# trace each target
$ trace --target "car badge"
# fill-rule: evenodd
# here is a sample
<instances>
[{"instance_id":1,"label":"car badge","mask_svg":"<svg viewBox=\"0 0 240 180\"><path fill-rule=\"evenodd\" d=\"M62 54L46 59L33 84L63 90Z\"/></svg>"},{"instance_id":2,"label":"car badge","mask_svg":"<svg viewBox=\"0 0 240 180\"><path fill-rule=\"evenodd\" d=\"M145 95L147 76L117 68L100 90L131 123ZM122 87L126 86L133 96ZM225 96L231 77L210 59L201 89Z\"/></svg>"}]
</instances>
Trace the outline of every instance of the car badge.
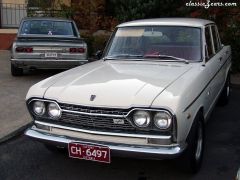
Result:
<instances>
[{"instance_id":1,"label":"car badge","mask_svg":"<svg viewBox=\"0 0 240 180\"><path fill-rule=\"evenodd\" d=\"M116 124L124 124L124 119L113 119L113 123Z\"/></svg>"},{"instance_id":2,"label":"car badge","mask_svg":"<svg viewBox=\"0 0 240 180\"><path fill-rule=\"evenodd\" d=\"M96 95L91 95L90 97L90 101L94 101L94 100L96 97Z\"/></svg>"}]
</instances>

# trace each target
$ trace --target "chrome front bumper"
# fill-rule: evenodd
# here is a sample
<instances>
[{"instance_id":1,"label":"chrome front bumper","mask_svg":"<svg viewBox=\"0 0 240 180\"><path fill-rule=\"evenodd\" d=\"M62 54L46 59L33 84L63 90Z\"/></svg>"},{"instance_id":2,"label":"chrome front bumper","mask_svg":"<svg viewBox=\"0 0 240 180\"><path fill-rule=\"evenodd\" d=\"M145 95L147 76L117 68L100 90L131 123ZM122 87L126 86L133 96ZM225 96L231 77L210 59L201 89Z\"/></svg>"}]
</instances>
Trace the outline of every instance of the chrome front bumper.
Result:
<instances>
[{"instance_id":1,"label":"chrome front bumper","mask_svg":"<svg viewBox=\"0 0 240 180\"><path fill-rule=\"evenodd\" d=\"M86 59L82 59L78 60L72 59L13 59L12 57L11 62L11 63L15 65L16 67L23 68L31 68L48 69L65 69L81 65L86 63L89 61Z\"/></svg>"},{"instance_id":2,"label":"chrome front bumper","mask_svg":"<svg viewBox=\"0 0 240 180\"><path fill-rule=\"evenodd\" d=\"M97 140L97 141L90 138L92 136L94 137L99 135L94 135L86 133L86 137L90 137L87 139L79 137L69 136L63 133L61 136L61 134L57 134L50 131L46 131L39 129L34 125L33 126L25 131L25 135L40 141L44 143L55 145L55 146L67 148L69 142L78 142L84 144L88 144L102 146L106 146L110 148L112 157L113 156L130 157L136 158L149 159L167 159L174 158L178 156L185 150L186 146L185 144L181 146L177 144L163 145L154 145L132 144L126 141L127 144L119 142L112 140L112 142L109 142L109 138L107 141L101 140ZM64 130L60 128L58 131L70 131L68 130ZM74 132L77 133L81 134L81 132ZM112 138L116 138L117 137L112 136ZM122 137L127 139L129 137ZM128 139L131 141L131 138Z\"/></svg>"}]
</instances>

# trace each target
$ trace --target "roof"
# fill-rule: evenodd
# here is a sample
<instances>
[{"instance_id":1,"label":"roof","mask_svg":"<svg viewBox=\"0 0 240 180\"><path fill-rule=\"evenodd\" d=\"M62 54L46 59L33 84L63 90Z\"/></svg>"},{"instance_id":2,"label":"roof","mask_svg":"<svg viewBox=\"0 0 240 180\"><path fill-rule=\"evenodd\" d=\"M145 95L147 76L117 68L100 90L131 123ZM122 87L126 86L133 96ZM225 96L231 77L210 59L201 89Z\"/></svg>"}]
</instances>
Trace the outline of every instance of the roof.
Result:
<instances>
[{"instance_id":1,"label":"roof","mask_svg":"<svg viewBox=\"0 0 240 180\"><path fill-rule=\"evenodd\" d=\"M61 18L51 17L26 17L22 19L23 21L28 20L46 20L61 21L73 21L70 19Z\"/></svg>"},{"instance_id":2,"label":"roof","mask_svg":"<svg viewBox=\"0 0 240 180\"><path fill-rule=\"evenodd\" d=\"M202 27L208 24L210 24L214 23L213 21L205 20L206 19L188 18L158 18L154 19L147 19L131 21L129 22L123 23L117 26L118 27L123 27L140 26L153 26L158 25L175 26L185 26L198 27Z\"/></svg>"}]
</instances>

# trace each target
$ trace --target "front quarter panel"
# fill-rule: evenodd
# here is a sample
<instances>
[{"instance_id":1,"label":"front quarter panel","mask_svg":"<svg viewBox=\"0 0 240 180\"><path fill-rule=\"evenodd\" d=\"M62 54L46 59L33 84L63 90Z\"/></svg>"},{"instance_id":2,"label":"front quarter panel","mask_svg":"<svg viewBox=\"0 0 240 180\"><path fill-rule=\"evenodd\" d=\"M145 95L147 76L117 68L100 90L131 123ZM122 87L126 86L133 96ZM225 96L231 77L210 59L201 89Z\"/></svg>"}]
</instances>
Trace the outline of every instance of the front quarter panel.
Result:
<instances>
[{"instance_id":1,"label":"front quarter panel","mask_svg":"<svg viewBox=\"0 0 240 180\"><path fill-rule=\"evenodd\" d=\"M207 71L202 65L202 63L200 63L193 65L193 68L188 72L182 76L175 82L170 86L155 99L151 107L160 107L164 106L170 108L175 115L177 120L177 139L178 143L184 142L186 138L190 129L195 116L200 108L207 105L208 101L207 95L207 91L204 89L209 79Z\"/></svg>"}]
</instances>

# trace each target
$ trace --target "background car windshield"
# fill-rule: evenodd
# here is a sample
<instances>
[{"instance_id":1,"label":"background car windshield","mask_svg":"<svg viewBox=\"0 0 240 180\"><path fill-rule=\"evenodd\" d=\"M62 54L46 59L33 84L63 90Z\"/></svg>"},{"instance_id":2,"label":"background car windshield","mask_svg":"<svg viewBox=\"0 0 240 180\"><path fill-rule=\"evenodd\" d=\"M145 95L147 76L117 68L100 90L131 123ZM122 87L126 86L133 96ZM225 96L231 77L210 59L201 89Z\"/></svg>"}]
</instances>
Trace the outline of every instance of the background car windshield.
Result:
<instances>
[{"instance_id":1,"label":"background car windshield","mask_svg":"<svg viewBox=\"0 0 240 180\"><path fill-rule=\"evenodd\" d=\"M158 57L162 55L172 56L189 60L193 60L197 61L201 60L201 29L193 27L171 26L157 26L151 27L128 27L120 28L116 31L115 35L112 40L110 48L108 52L107 57L111 57L124 56L127 58L140 57L145 57L145 59L153 57Z\"/></svg>"},{"instance_id":2,"label":"background car windshield","mask_svg":"<svg viewBox=\"0 0 240 180\"><path fill-rule=\"evenodd\" d=\"M21 35L52 35L69 36L74 36L74 34L73 27L71 22L59 21L41 20L33 20L29 21L25 21L21 29Z\"/></svg>"}]
</instances>

